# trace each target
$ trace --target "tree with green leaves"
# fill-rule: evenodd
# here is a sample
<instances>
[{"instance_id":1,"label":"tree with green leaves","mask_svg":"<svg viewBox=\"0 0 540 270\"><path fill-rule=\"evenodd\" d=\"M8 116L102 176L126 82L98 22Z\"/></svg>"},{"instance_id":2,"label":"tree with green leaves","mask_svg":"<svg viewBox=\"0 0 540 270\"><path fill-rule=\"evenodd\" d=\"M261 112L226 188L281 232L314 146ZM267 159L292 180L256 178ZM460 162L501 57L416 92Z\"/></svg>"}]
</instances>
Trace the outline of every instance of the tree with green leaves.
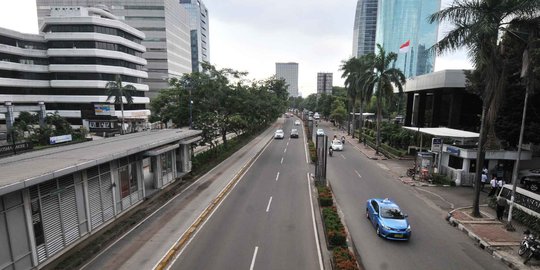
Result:
<instances>
[{"instance_id":1,"label":"tree with green leaves","mask_svg":"<svg viewBox=\"0 0 540 270\"><path fill-rule=\"evenodd\" d=\"M124 84L120 75L116 75L114 81L107 82L106 86L107 92L108 98L107 96L107 101L114 99L114 104L120 104L122 118L121 119L121 131L123 135L125 133L124 126L125 119L124 114L124 97L128 105L133 103L133 95L137 89L133 85L129 84Z\"/></svg>"},{"instance_id":2,"label":"tree with green leaves","mask_svg":"<svg viewBox=\"0 0 540 270\"><path fill-rule=\"evenodd\" d=\"M405 75L397 68L393 67L398 55L392 52L388 53L386 51L380 44L377 44L377 53L373 61L373 69L369 70L364 74L363 78L365 81L365 86L370 87L375 89L377 113L376 125L377 129L376 142L376 153L378 154L381 141L380 128L382 116L383 102L391 100L394 98L394 86L397 88L399 93L403 93L403 86L406 82Z\"/></svg>"},{"instance_id":3,"label":"tree with green leaves","mask_svg":"<svg viewBox=\"0 0 540 270\"><path fill-rule=\"evenodd\" d=\"M446 34L434 47L439 55L447 51L453 51L463 47L468 48L468 53L476 70L484 83L484 86L480 94L483 103L476 164L480 164L476 168L475 195L472 214L476 217L480 216L479 201L482 165L484 161L486 148L498 148L494 128L494 124L502 98L502 94L506 83L505 78L508 71L502 63L501 49L498 45L502 31L512 24L515 19L524 19L533 18L540 11L540 1L536 0L476 0L472 1L456 0L448 7L429 16L429 22L441 22L448 21L456 27Z\"/></svg>"},{"instance_id":4,"label":"tree with green leaves","mask_svg":"<svg viewBox=\"0 0 540 270\"><path fill-rule=\"evenodd\" d=\"M161 91L159 95L151 101L151 105L153 118L165 122L171 120L177 127L188 125L190 95L193 102L192 112L193 116L193 127L202 131L203 143L207 143L213 146L216 137L220 135L224 144L228 144L226 134L233 132L239 134L246 132L254 132L269 125L286 110L289 105L289 99L284 80L273 77L259 81L249 81L245 80L246 73L228 69L217 69L209 64L203 64L203 71L186 74L179 78L171 79L169 83L170 87Z\"/></svg>"},{"instance_id":5,"label":"tree with green leaves","mask_svg":"<svg viewBox=\"0 0 540 270\"><path fill-rule=\"evenodd\" d=\"M353 139L354 137L354 131L356 130L355 107L357 105L359 106L360 124L361 122L359 140L360 141L362 137L362 128L364 107L369 100L370 100L373 93L373 87L367 84L365 74L373 70L373 62L375 57L374 54L367 54L357 58L353 57L343 62L342 66L339 68L343 71L342 78L345 78L345 85L348 90L349 97L351 98L352 110L352 117Z\"/></svg>"},{"instance_id":6,"label":"tree with green leaves","mask_svg":"<svg viewBox=\"0 0 540 270\"><path fill-rule=\"evenodd\" d=\"M346 111L344 102L339 99L336 99L332 104L330 118L333 119L335 124L339 127L343 126L343 122L346 118Z\"/></svg>"}]
</instances>

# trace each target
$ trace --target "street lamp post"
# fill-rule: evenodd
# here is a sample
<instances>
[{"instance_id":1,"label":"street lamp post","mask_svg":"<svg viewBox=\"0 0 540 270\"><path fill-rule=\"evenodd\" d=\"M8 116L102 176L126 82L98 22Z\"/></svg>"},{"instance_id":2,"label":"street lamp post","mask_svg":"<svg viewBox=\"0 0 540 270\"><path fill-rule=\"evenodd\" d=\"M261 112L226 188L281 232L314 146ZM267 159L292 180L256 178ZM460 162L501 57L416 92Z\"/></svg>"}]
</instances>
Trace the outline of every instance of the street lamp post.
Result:
<instances>
[{"instance_id":1,"label":"street lamp post","mask_svg":"<svg viewBox=\"0 0 540 270\"><path fill-rule=\"evenodd\" d=\"M193 129L192 124L192 105L193 103L191 95L191 85L189 88L189 128L192 129Z\"/></svg>"}]
</instances>

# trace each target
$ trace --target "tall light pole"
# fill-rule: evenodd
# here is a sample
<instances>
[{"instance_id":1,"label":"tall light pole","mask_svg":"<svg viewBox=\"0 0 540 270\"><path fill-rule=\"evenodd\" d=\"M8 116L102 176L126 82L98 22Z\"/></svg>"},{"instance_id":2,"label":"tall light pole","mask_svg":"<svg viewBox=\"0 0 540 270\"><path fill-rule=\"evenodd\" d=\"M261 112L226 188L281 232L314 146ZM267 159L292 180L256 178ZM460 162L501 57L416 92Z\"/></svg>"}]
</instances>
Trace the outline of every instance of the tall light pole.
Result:
<instances>
[{"instance_id":1,"label":"tall light pole","mask_svg":"<svg viewBox=\"0 0 540 270\"><path fill-rule=\"evenodd\" d=\"M193 103L191 93L192 89L191 88L191 84L189 87L189 128L192 129L193 129L192 124L192 105Z\"/></svg>"}]
</instances>

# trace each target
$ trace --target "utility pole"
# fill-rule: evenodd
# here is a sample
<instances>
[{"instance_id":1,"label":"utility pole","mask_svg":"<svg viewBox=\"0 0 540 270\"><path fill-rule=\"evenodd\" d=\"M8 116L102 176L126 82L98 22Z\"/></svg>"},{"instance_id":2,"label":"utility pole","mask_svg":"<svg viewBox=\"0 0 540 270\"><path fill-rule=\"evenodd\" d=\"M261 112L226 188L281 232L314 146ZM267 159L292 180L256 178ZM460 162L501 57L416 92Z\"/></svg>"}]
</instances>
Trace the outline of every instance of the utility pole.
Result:
<instances>
[{"instance_id":1,"label":"utility pole","mask_svg":"<svg viewBox=\"0 0 540 270\"><path fill-rule=\"evenodd\" d=\"M193 129L192 122L192 105L193 103L191 93L192 91L191 86L190 84L189 91L189 128L192 129Z\"/></svg>"}]
</instances>

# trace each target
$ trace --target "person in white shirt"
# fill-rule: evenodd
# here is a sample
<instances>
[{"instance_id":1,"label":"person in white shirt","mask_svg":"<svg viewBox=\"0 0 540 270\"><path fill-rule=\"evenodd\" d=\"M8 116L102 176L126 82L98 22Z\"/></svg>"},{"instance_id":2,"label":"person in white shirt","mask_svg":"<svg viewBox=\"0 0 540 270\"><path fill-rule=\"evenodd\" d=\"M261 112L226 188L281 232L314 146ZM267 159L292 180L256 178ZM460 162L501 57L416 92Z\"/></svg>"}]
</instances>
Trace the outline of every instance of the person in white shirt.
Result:
<instances>
[{"instance_id":1,"label":"person in white shirt","mask_svg":"<svg viewBox=\"0 0 540 270\"><path fill-rule=\"evenodd\" d=\"M499 179L497 182L497 187L498 189L502 189L503 185L504 187L505 181L503 179Z\"/></svg>"},{"instance_id":2,"label":"person in white shirt","mask_svg":"<svg viewBox=\"0 0 540 270\"><path fill-rule=\"evenodd\" d=\"M486 183L487 185L488 179L488 178L487 174L483 173L482 172L481 179L481 190L482 192Z\"/></svg>"},{"instance_id":3,"label":"person in white shirt","mask_svg":"<svg viewBox=\"0 0 540 270\"><path fill-rule=\"evenodd\" d=\"M497 184L498 184L496 175L493 175L491 180L490 183L491 189L489 194L488 195L488 196L492 196L495 195L497 188Z\"/></svg>"}]
</instances>

